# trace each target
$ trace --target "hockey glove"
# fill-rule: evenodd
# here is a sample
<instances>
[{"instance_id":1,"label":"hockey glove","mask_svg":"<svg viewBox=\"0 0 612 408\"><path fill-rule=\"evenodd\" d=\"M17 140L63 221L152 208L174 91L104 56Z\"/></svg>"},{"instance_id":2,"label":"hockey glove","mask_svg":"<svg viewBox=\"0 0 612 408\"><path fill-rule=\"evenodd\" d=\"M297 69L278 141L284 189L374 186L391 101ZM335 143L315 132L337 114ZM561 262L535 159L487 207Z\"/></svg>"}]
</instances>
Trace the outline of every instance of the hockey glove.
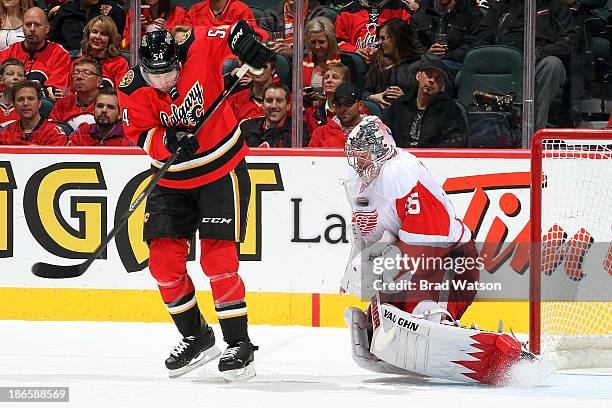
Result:
<instances>
[{"instance_id":1,"label":"hockey glove","mask_svg":"<svg viewBox=\"0 0 612 408\"><path fill-rule=\"evenodd\" d=\"M169 127L166 131L164 138L164 144L167 150L172 153L178 152L177 158L181 161L189 160L196 152L200 147L195 135L187 131L181 130L174 127Z\"/></svg>"},{"instance_id":2,"label":"hockey glove","mask_svg":"<svg viewBox=\"0 0 612 408\"><path fill-rule=\"evenodd\" d=\"M268 48L256 39L254 30L244 21L240 20L231 28L229 38L229 46L232 52L237 56L245 63L255 68L259 69L264 68L267 62L275 61L276 56L275 52Z\"/></svg>"}]
</instances>

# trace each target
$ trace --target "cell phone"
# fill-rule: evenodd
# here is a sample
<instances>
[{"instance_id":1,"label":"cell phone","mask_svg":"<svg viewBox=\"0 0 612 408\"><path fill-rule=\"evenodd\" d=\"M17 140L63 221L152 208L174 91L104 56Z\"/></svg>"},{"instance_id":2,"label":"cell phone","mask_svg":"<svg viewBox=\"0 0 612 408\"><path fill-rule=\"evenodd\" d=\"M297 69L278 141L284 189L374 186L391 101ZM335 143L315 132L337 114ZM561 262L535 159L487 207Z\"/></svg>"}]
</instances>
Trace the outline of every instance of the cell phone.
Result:
<instances>
[{"instance_id":1,"label":"cell phone","mask_svg":"<svg viewBox=\"0 0 612 408\"><path fill-rule=\"evenodd\" d=\"M314 92L314 87L310 86L306 86L308 87L304 87L303 92L306 93L310 93Z\"/></svg>"}]
</instances>

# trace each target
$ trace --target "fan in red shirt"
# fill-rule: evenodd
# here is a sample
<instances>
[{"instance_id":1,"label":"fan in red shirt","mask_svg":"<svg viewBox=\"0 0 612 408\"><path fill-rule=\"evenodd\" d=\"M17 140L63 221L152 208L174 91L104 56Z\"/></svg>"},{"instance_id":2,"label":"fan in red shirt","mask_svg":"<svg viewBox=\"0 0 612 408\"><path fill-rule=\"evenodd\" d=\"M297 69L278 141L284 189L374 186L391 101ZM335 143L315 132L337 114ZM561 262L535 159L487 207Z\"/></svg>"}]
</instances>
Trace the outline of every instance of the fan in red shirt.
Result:
<instances>
[{"instance_id":1,"label":"fan in red shirt","mask_svg":"<svg viewBox=\"0 0 612 408\"><path fill-rule=\"evenodd\" d=\"M267 85L274 82L275 69L275 63L271 62L266 65L266 67L260 75L256 75L249 72L248 74L251 78L251 82L249 87L238 92L228 97L227 102L233 111L236 118L239 122L243 120L264 116L263 104L264 90Z\"/></svg>"},{"instance_id":2,"label":"fan in red shirt","mask_svg":"<svg viewBox=\"0 0 612 408\"><path fill-rule=\"evenodd\" d=\"M99 65L96 60L89 58L82 58L75 62L72 68L72 75L75 93L61 98L54 106L49 117L52 120L59 122L68 123L75 131L82 123L94 123L93 110L93 102L99 90L102 80L102 73Z\"/></svg>"},{"instance_id":3,"label":"fan in red shirt","mask_svg":"<svg viewBox=\"0 0 612 408\"><path fill-rule=\"evenodd\" d=\"M354 127L361 122L362 118L360 111L364 109L360 90L356 86L351 83L343 83L336 88L332 104L337 117L337 122L334 120L329 121L324 125L317 128L313 133L308 147L316 147L343 148L346 142L347 136Z\"/></svg>"},{"instance_id":4,"label":"fan in red shirt","mask_svg":"<svg viewBox=\"0 0 612 408\"><path fill-rule=\"evenodd\" d=\"M121 123L119 120L119 105L117 93L113 88L103 88L95 98L93 111L95 122L94 124L82 124L75 133L70 136L69 146L134 146L125 135Z\"/></svg>"},{"instance_id":5,"label":"fan in red shirt","mask_svg":"<svg viewBox=\"0 0 612 408\"><path fill-rule=\"evenodd\" d=\"M37 81L44 86L43 91L46 96L55 99L55 91L67 88L70 69L70 55L61 45L48 41L49 24L45 12L36 6L26 11L23 21L25 40L19 43L15 43L8 48L0 52L0 61L13 57L23 62L26 68L26 78Z\"/></svg>"},{"instance_id":6,"label":"fan in red shirt","mask_svg":"<svg viewBox=\"0 0 612 408\"><path fill-rule=\"evenodd\" d=\"M85 27L81 43L82 55L97 60L101 67L102 71L102 87L109 86L116 89L121 80L129 68L127 60L120 53L120 38L113 20L107 16L101 15L90 20Z\"/></svg>"},{"instance_id":7,"label":"fan in red shirt","mask_svg":"<svg viewBox=\"0 0 612 408\"><path fill-rule=\"evenodd\" d=\"M39 112L41 104L40 87L37 82L25 80L15 85L14 94L14 101L15 107L20 119L10 124L0 132L0 144L9 145L51 145L62 146L67 144L67 138L65 132L57 125L41 117Z\"/></svg>"},{"instance_id":8,"label":"fan in red shirt","mask_svg":"<svg viewBox=\"0 0 612 408\"><path fill-rule=\"evenodd\" d=\"M336 117L333 109L332 102L336 88L343 83L350 82L351 76L349 68L344 65L340 62L330 62L326 67L323 76L323 91L322 100L319 104L306 109L304 115L304 120L311 136L317 127L322 126Z\"/></svg>"},{"instance_id":9,"label":"fan in red shirt","mask_svg":"<svg viewBox=\"0 0 612 408\"><path fill-rule=\"evenodd\" d=\"M349 3L340 13L335 21L336 33L340 50L359 53L369 63L370 59L375 51L378 40L377 35L377 29L383 22L395 18L399 18L409 23L412 12L419 7L415 1L401 0L360 0Z\"/></svg>"},{"instance_id":10,"label":"fan in red shirt","mask_svg":"<svg viewBox=\"0 0 612 408\"><path fill-rule=\"evenodd\" d=\"M148 31L159 30L165 30L172 31L175 26L182 25L186 15L185 9L171 4L170 0L143 0L141 7L141 35ZM126 16L126 24L123 33L123 37L121 41L121 48L129 51L130 45L131 13L129 9Z\"/></svg>"},{"instance_id":11,"label":"fan in red shirt","mask_svg":"<svg viewBox=\"0 0 612 408\"><path fill-rule=\"evenodd\" d=\"M3 87L3 92L0 96L0 126L5 126L19 119L19 115L17 113L13 104L14 90L14 86L19 82L23 81L25 77L25 65L20 61L13 58L9 58L4 61L0 67L0 76Z\"/></svg>"},{"instance_id":12,"label":"fan in red shirt","mask_svg":"<svg viewBox=\"0 0 612 408\"><path fill-rule=\"evenodd\" d=\"M255 18L253 13L249 7L240 0L205 0L191 6L184 19L184 24L194 27L197 26L204 26L208 27L217 26L231 25L239 20L247 21L251 26L255 26Z\"/></svg>"}]
</instances>

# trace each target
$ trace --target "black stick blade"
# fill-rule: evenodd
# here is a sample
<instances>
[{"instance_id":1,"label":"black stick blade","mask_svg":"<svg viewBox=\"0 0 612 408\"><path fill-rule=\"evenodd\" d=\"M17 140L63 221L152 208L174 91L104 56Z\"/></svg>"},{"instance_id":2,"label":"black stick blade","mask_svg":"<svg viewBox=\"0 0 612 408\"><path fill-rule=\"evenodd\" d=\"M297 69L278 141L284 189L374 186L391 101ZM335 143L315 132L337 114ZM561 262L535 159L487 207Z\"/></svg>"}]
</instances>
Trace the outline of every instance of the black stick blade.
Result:
<instances>
[{"instance_id":1,"label":"black stick blade","mask_svg":"<svg viewBox=\"0 0 612 408\"><path fill-rule=\"evenodd\" d=\"M39 277L51 279L59 279L72 278L80 276L85 272L86 268L83 268L83 265L70 265L66 266L54 265L42 262L38 262L33 265L31 269L33 274Z\"/></svg>"}]
</instances>

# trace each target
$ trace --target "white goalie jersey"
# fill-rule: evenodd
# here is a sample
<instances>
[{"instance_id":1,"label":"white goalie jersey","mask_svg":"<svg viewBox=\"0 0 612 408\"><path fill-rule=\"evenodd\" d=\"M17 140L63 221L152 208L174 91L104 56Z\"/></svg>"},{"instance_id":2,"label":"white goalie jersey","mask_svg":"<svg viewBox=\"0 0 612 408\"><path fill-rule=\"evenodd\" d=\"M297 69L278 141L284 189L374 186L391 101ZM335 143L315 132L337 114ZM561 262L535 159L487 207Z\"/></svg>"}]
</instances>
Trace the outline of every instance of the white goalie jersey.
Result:
<instances>
[{"instance_id":1,"label":"white goalie jersey","mask_svg":"<svg viewBox=\"0 0 612 408\"><path fill-rule=\"evenodd\" d=\"M454 207L439 184L419 160L413 155L400 149L396 149L396 154L383 165L378 176L366 186L355 170L350 169L349 178L346 183L348 198L353 214L353 220L362 238L367 246L380 241L386 231L392 233L402 243L409 245L417 245L447 247L460 243L468 242L471 238L471 232L456 216Z\"/></svg>"}]
</instances>

